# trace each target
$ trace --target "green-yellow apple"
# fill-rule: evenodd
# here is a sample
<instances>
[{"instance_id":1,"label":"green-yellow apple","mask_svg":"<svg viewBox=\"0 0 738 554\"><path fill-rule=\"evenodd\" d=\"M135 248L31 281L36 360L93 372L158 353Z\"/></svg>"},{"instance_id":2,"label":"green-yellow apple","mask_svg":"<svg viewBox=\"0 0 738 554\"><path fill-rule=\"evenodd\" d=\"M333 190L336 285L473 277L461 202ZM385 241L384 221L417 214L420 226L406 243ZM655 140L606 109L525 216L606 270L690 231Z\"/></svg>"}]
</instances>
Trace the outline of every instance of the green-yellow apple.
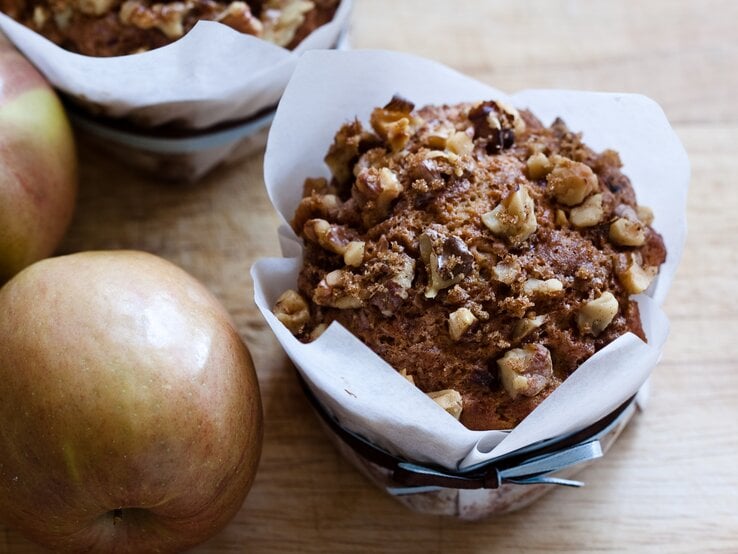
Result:
<instances>
[{"instance_id":1,"label":"green-yellow apple","mask_svg":"<svg viewBox=\"0 0 738 554\"><path fill-rule=\"evenodd\" d=\"M72 217L77 190L76 157L72 133L61 103L45 80L29 62L0 34L0 285L26 266L53 253L67 228Z\"/></svg>"},{"instance_id":2,"label":"green-yellow apple","mask_svg":"<svg viewBox=\"0 0 738 554\"><path fill-rule=\"evenodd\" d=\"M239 509L255 476L262 442L262 413L258 386L251 359L227 312L201 284L176 266L152 255L136 252L88 252L39 261L17 274L0 291L0 521L53 551L72 552L138 553L179 551L207 539L226 524Z\"/></svg>"}]
</instances>

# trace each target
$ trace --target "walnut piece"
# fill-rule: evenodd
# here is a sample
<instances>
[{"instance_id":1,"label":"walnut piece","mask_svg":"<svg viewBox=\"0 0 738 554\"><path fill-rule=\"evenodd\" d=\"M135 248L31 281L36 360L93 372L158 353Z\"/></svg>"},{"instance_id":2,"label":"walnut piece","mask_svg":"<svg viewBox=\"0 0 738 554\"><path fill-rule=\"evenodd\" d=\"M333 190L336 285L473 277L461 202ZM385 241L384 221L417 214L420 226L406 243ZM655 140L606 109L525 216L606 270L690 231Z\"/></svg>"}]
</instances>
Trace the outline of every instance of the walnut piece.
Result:
<instances>
[{"instance_id":1,"label":"walnut piece","mask_svg":"<svg viewBox=\"0 0 738 554\"><path fill-rule=\"evenodd\" d=\"M505 284L510 285L516 280L520 273L521 269L517 261L514 260L510 263L499 262L492 270L492 277L496 280Z\"/></svg>"},{"instance_id":2,"label":"walnut piece","mask_svg":"<svg viewBox=\"0 0 738 554\"><path fill-rule=\"evenodd\" d=\"M325 163L330 169L333 176L339 185L345 185L349 183L354 176L353 169L353 164L360 154L362 149L362 144L368 140L368 135L364 130L360 122L356 120L342 126L336 134L332 143L324 159Z\"/></svg>"},{"instance_id":3,"label":"walnut piece","mask_svg":"<svg viewBox=\"0 0 738 554\"><path fill-rule=\"evenodd\" d=\"M554 278L545 280L543 280L532 278L528 278L523 284L523 291L526 296L543 295L551 295L563 290L563 283L559 280Z\"/></svg>"},{"instance_id":4,"label":"walnut piece","mask_svg":"<svg viewBox=\"0 0 738 554\"><path fill-rule=\"evenodd\" d=\"M554 167L547 176L547 181L549 190L559 203L569 206L579 205L585 198L598 189L598 182L597 177L589 166L583 163L556 155L551 157Z\"/></svg>"},{"instance_id":5,"label":"walnut piece","mask_svg":"<svg viewBox=\"0 0 738 554\"><path fill-rule=\"evenodd\" d=\"M553 165L547 156L541 152L537 152L528 158L526 165L527 167L528 177L532 180L537 180L545 178L552 169Z\"/></svg>"},{"instance_id":6,"label":"walnut piece","mask_svg":"<svg viewBox=\"0 0 738 554\"><path fill-rule=\"evenodd\" d=\"M354 281L354 275L349 271L344 269L340 269L329 272L325 276L318 284L313 293L313 301L319 305L332 307L340 309L355 309L364 306L364 301L361 296L359 287Z\"/></svg>"},{"instance_id":7,"label":"walnut piece","mask_svg":"<svg viewBox=\"0 0 738 554\"><path fill-rule=\"evenodd\" d=\"M348 243L343 254L345 264L353 267L357 267L361 265L363 261L365 248L365 243L362 241L352 241Z\"/></svg>"},{"instance_id":8,"label":"walnut piece","mask_svg":"<svg viewBox=\"0 0 738 554\"><path fill-rule=\"evenodd\" d=\"M644 205L638 205L636 208L636 213L638 218L643 224L649 226L653 224L654 218L654 214L653 210L649 207Z\"/></svg>"},{"instance_id":9,"label":"walnut piece","mask_svg":"<svg viewBox=\"0 0 738 554\"><path fill-rule=\"evenodd\" d=\"M613 294L608 291L606 291L597 298L586 303L581 307L577 316L577 325L581 333L588 333L597 336L602 333L612 321L618 311L619 305L617 300Z\"/></svg>"},{"instance_id":10,"label":"walnut piece","mask_svg":"<svg viewBox=\"0 0 738 554\"><path fill-rule=\"evenodd\" d=\"M291 289L284 292L277 300L273 312L277 319L295 335L299 334L310 320L310 316L308 304L302 296L294 290Z\"/></svg>"},{"instance_id":11,"label":"walnut piece","mask_svg":"<svg viewBox=\"0 0 738 554\"><path fill-rule=\"evenodd\" d=\"M402 376L409 382L413 385L415 385L415 383L413 375L409 374L406 369L401 369L398 373Z\"/></svg>"},{"instance_id":12,"label":"walnut piece","mask_svg":"<svg viewBox=\"0 0 738 554\"><path fill-rule=\"evenodd\" d=\"M524 338L536 329L542 326L548 318L545 314L540 316L527 317L519 320L515 325L513 329L513 334L512 336L513 340L520 340Z\"/></svg>"},{"instance_id":13,"label":"walnut piece","mask_svg":"<svg viewBox=\"0 0 738 554\"><path fill-rule=\"evenodd\" d=\"M304 235L307 239L317 243L327 250L340 255L344 257L344 264L356 267L360 266L363 260L365 244L363 241L351 240L352 234L350 230L345 226L332 224L325 220L321 219L312 219L307 221L303 227L303 231Z\"/></svg>"},{"instance_id":14,"label":"walnut piece","mask_svg":"<svg viewBox=\"0 0 738 554\"><path fill-rule=\"evenodd\" d=\"M390 258L394 261L383 269L381 274L389 274L389 278L380 283L376 290L372 290L372 297L371 302L380 309L381 313L387 317L391 317L407 298L408 298L415 272L415 260L404 253L393 253Z\"/></svg>"},{"instance_id":15,"label":"walnut piece","mask_svg":"<svg viewBox=\"0 0 738 554\"><path fill-rule=\"evenodd\" d=\"M318 325L310 332L309 337L310 341L312 341L316 340L324 333L327 328L327 326L325 323L321 323Z\"/></svg>"},{"instance_id":16,"label":"walnut piece","mask_svg":"<svg viewBox=\"0 0 738 554\"><path fill-rule=\"evenodd\" d=\"M183 2L156 3L149 6L137 0L128 0L121 5L119 16L121 23L144 29L158 28L168 39L177 39L184 35L183 19L192 8Z\"/></svg>"},{"instance_id":17,"label":"walnut piece","mask_svg":"<svg viewBox=\"0 0 738 554\"><path fill-rule=\"evenodd\" d=\"M449 316L449 333L453 341L459 341L466 331L470 329L477 319L474 315L468 308L462 307L453 312Z\"/></svg>"},{"instance_id":18,"label":"walnut piece","mask_svg":"<svg viewBox=\"0 0 738 554\"><path fill-rule=\"evenodd\" d=\"M568 227L569 221L565 212L561 209L557 209L555 216L555 222L558 226L563 227Z\"/></svg>"},{"instance_id":19,"label":"walnut piece","mask_svg":"<svg viewBox=\"0 0 738 554\"><path fill-rule=\"evenodd\" d=\"M262 18L264 25L262 38L281 46L286 46L292 42L298 29L302 25L306 18L306 14L312 10L315 6L313 2L305 0L298 0L287 2L283 0L267 0L262 7Z\"/></svg>"},{"instance_id":20,"label":"walnut piece","mask_svg":"<svg viewBox=\"0 0 738 554\"><path fill-rule=\"evenodd\" d=\"M354 189L358 201L364 207L362 218L365 224L369 226L386 217L390 210L392 202L402 193L403 187L394 171L388 168L377 169L372 167L360 169L356 178Z\"/></svg>"},{"instance_id":21,"label":"walnut piece","mask_svg":"<svg viewBox=\"0 0 738 554\"><path fill-rule=\"evenodd\" d=\"M393 151L397 151L402 150L414 133L416 128L423 122L416 116L412 115L414 104L396 95L384 108L378 108L374 109L370 117L371 126L378 135L389 144Z\"/></svg>"},{"instance_id":22,"label":"walnut piece","mask_svg":"<svg viewBox=\"0 0 738 554\"><path fill-rule=\"evenodd\" d=\"M613 243L624 246L642 246L645 242L645 230L640 221L623 217L619 217L610 225L609 232L609 238Z\"/></svg>"},{"instance_id":23,"label":"walnut piece","mask_svg":"<svg viewBox=\"0 0 738 554\"><path fill-rule=\"evenodd\" d=\"M468 116L474 127L474 138L479 140L484 146L489 154L495 154L512 147L515 141L516 135L525 131L525 123L517 110L498 101L486 101L478 104L471 109Z\"/></svg>"},{"instance_id":24,"label":"walnut piece","mask_svg":"<svg viewBox=\"0 0 738 554\"><path fill-rule=\"evenodd\" d=\"M240 1L234 1L229 4L221 13L216 16L215 20L233 28L242 33L258 36L262 36L263 27L261 21L253 15L249 6L246 2Z\"/></svg>"},{"instance_id":25,"label":"walnut piece","mask_svg":"<svg viewBox=\"0 0 738 554\"><path fill-rule=\"evenodd\" d=\"M117 0L76 0L71 3L75 5L78 11L87 15L100 16L108 12L117 4Z\"/></svg>"},{"instance_id":26,"label":"walnut piece","mask_svg":"<svg viewBox=\"0 0 738 554\"><path fill-rule=\"evenodd\" d=\"M574 227L590 227L598 224L604 218L603 199L603 195L599 193L590 196L579 206L572 209L570 213L569 219Z\"/></svg>"},{"instance_id":27,"label":"walnut piece","mask_svg":"<svg viewBox=\"0 0 738 554\"><path fill-rule=\"evenodd\" d=\"M624 256L624 257L616 263L616 271L618 278L621 283L630 294L638 294L643 292L647 289L657 273L657 268L643 268L634 255Z\"/></svg>"},{"instance_id":28,"label":"walnut piece","mask_svg":"<svg viewBox=\"0 0 738 554\"><path fill-rule=\"evenodd\" d=\"M547 386L553 375L552 359L549 350L539 344L528 344L520 348L510 349L502 358L497 361L503 386L513 400L521 395L529 397L536 396Z\"/></svg>"},{"instance_id":29,"label":"walnut piece","mask_svg":"<svg viewBox=\"0 0 738 554\"><path fill-rule=\"evenodd\" d=\"M458 420L463 410L463 401L461 395L458 391L451 389L447 389L439 391L427 393L427 396L433 400L448 413Z\"/></svg>"},{"instance_id":30,"label":"walnut piece","mask_svg":"<svg viewBox=\"0 0 738 554\"><path fill-rule=\"evenodd\" d=\"M429 278L425 293L425 298L435 298L440 291L462 281L471 272L473 265L473 256L463 241L457 237L448 237L432 229L428 229L419 236L420 253L425 265Z\"/></svg>"},{"instance_id":31,"label":"walnut piece","mask_svg":"<svg viewBox=\"0 0 738 554\"><path fill-rule=\"evenodd\" d=\"M493 210L482 215L481 219L485 226L495 235L505 237L511 244L516 245L520 244L526 240L536 231L538 226L535 211L535 204L529 193L528 187L523 185L509 195L497 206Z\"/></svg>"},{"instance_id":32,"label":"walnut piece","mask_svg":"<svg viewBox=\"0 0 738 554\"><path fill-rule=\"evenodd\" d=\"M461 156L471 154L474 148L474 144L472 139L466 132L456 132L447 139L445 147L446 149L455 154Z\"/></svg>"}]
</instances>

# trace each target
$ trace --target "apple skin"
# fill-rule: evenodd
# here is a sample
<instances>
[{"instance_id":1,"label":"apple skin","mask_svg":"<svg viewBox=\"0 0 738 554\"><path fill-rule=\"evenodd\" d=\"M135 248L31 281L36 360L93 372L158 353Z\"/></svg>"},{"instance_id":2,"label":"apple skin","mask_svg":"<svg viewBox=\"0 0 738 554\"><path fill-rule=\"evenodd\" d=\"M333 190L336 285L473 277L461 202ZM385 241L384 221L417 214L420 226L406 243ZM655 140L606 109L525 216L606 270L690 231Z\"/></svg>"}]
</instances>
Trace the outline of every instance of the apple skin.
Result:
<instances>
[{"instance_id":1,"label":"apple skin","mask_svg":"<svg viewBox=\"0 0 738 554\"><path fill-rule=\"evenodd\" d=\"M44 260L25 269L0 289L0 441L0 521L53 551L122 553L175 552L204 541L226 525L240 507L254 479L262 444L262 414L259 390L250 355L223 307L200 283L179 268L153 255L135 252L88 252Z\"/></svg>"},{"instance_id":2,"label":"apple skin","mask_svg":"<svg viewBox=\"0 0 738 554\"><path fill-rule=\"evenodd\" d=\"M61 240L72 218L77 192L77 161L72 131L60 101L45 80L31 64L0 35L0 285L26 266L52 254Z\"/></svg>"}]
</instances>

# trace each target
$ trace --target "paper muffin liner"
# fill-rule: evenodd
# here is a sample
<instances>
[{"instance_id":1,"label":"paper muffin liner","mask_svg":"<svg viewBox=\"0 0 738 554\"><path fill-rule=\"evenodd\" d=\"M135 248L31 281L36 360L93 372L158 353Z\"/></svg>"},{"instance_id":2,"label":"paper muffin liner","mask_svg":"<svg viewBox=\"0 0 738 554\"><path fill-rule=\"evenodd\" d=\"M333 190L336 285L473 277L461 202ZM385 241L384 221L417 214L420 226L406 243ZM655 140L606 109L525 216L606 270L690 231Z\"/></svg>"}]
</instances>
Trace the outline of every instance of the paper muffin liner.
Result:
<instances>
[{"instance_id":1,"label":"paper muffin liner","mask_svg":"<svg viewBox=\"0 0 738 554\"><path fill-rule=\"evenodd\" d=\"M647 293L637 296L647 344L629 332L592 356L513 430L474 431L464 427L338 323L333 323L316 341L303 345L276 318L271 310L280 294L295 287L301 264L302 243L286 225L279 230L285 258L259 260L252 269L257 304L276 337L318 400L343 427L391 453L411 461L459 471L492 460L538 442L583 429L607 415L635 395L657 363L668 333L668 321L660 307L671 283L683 250L689 165L686 153L657 103L641 95L552 90L527 90L508 95L432 61L405 54L377 51L329 52L307 52L299 63L279 105L268 139L264 175L269 196L285 223L290 220L302 196L305 177L331 176L323 159L340 125L357 117L366 123L373 108L384 105L397 93L419 106L497 99L520 108L528 108L548 126L558 115L575 131L582 132L584 141L595 150L616 149L624 163L623 172L631 178L639 203L652 207L655 214L654 228L663 235L668 257ZM455 497L457 515L464 511L462 504L491 506L500 499L465 493L463 502L458 491L446 491Z\"/></svg>"},{"instance_id":2,"label":"paper muffin liner","mask_svg":"<svg viewBox=\"0 0 738 554\"><path fill-rule=\"evenodd\" d=\"M0 13L0 29L15 45L45 76L53 86L93 113L111 117L126 117L143 126L154 126L170 123L191 128L205 128L226 121L243 119L276 105L302 53L312 49L333 48L348 24L353 0L342 0L332 21L318 28L291 51L253 36L240 33L225 25L210 21L199 21L187 35L169 45L135 55L103 58L79 55L61 48L34 31Z\"/></svg>"}]
</instances>

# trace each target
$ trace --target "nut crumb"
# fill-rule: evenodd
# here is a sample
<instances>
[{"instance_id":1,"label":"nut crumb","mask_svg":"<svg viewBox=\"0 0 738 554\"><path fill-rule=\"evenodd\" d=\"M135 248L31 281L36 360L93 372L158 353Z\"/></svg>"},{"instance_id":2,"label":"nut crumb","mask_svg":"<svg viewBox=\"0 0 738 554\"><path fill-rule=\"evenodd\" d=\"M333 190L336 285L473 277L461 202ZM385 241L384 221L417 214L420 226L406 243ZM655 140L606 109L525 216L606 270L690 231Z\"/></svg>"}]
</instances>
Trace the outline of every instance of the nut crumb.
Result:
<instances>
[{"instance_id":1,"label":"nut crumb","mask_svg":"<svg viewBox=\"0 0 738 554\"><path fill-rule=\"evenodd\" d=\"M550 158L555 166L547 176L548 187L552 194L558 202L567 206L574 206L580 204L584 199L598 188L598 182L597 177L588 165L557 155Z\"/></svg>"},{"instance_id":2,"label":"nut crumb","mask_svg":"<svg viewBox=\"0 0 738 554\"><path fill-rule=\"evenodd\" d=\"M591 227L601 222L604 216L603 201L603 195L599 193L590 196L579 206L572 209L570 213L570 222L576 227Z\"/></svg>"},{"instance_id":3,"label":"nut crumb","mask_svg":"<svg viewBox=\"0 0 738 554\"><path fill-rule=\"evenodd\" d=\"M450 389L427 393L427 396L436 402L442 408L456 419L460 419L461 414L463 410L463 400L459 392L451 389Z\"/></svg>"},{"instance_id":4,"label":"nut crumb","mask_svg":"<svg viewBox=\"0 0 738 554\"><path fill-rule=\"evenodd\" d=\"M468 308L462 307L453 312L449 316L449 333L453 341L458 341L470 329L477 320L477 319L474 315Z\"/></svg>"},{"instance_id":5,"label":"nut crumb","mask_svg":"<svg viewBox=\"0 0 738 554\"><path fill-rule=\"evenodd\" d=\"M540 344L528 344L523 347L509 350L504 356L497 361L503 386L513 400L521 395L529 397L536 396L547 386L553 374L553 366L550 351Z\"/></svg>"},{"instance_id":6,"label":"nut crumb","mask_svg":"<svg viewBox=\"0 0 738 554\"><path fill-rule=\"evenodd\" d=\"M618 302L614 295L610 292L606 291L597 298L586 303L581 307L577 316L577 325L581 333L588 333L597 336L610 324L617 313L619 306Z\"/></svg>"},{"instance_id":7,"label":"nut crumb","mask_svg":"<svg viewBox=\"0 0 738 554\"><path fill-rule=\"evenodd\" d=\"M275 305L273 312L277 319L295 335L301 333L311 318L308 305L304 298L296 291L289 289L282 294L278 299Z\"/></svg>"},{"instance_id":8,"label":"nut crumb","mask_svg":"<svg viewBox=\"0 0 738 554\"><path fill-rule=\"evenodd\" d=\"M505 237L512 244L516 245L525 241L536 231L538 226L535 213L535 204L529 193L527 186L520 186L516 191L510 194L493 210L482 215L482 222L494 235Z\"/></svg>"}]
</instances>

